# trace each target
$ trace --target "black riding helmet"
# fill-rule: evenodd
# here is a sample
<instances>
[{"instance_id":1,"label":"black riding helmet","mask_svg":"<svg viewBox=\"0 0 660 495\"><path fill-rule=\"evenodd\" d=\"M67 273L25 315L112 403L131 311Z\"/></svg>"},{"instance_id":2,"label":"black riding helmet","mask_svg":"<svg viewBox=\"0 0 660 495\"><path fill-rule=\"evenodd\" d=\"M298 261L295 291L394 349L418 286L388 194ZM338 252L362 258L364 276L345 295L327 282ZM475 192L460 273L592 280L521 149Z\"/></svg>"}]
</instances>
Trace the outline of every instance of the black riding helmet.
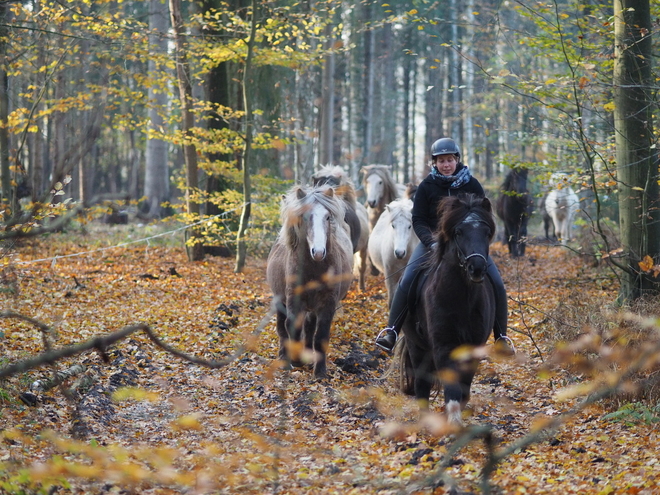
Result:
<instances>
[{"instance_id":1,"label":"black riding helmet","mask_svg":"<svg viewBox=\"0 0 660 495\"><path fill-rule=\"evenodd\" d=\"M460 151L457 144L453 139L449 138L440 138L433 143L431 147L431 156L434 157L440 155L449 154L453 154L460 158Z\"/></svg>"}]
</instances>

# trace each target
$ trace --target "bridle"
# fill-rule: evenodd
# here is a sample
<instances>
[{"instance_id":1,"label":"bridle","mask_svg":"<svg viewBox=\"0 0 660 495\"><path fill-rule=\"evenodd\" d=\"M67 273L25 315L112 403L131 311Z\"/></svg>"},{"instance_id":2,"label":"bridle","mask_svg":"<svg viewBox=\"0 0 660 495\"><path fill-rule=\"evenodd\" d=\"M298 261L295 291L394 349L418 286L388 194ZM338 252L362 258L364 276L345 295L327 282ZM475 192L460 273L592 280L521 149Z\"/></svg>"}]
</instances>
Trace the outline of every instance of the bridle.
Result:
<instances>
[{"instance_id":1,"label":"bridle","mask_svg":"<svg viewBox=\"0 0 660 495\"><path fill-rule=\"evenodd\" d=\"M458 261L459 265L462 269L467 270L467 263L469 259L477 257L482 259L487 264L487 257L480 253L473 253L466 256L463 252L459 245L455 242L457 253ZM457 226L464 223L480 223L485 225L489 225L484 220L479 217L475 212L470 212Z\"/></svg>"}]
</instances>

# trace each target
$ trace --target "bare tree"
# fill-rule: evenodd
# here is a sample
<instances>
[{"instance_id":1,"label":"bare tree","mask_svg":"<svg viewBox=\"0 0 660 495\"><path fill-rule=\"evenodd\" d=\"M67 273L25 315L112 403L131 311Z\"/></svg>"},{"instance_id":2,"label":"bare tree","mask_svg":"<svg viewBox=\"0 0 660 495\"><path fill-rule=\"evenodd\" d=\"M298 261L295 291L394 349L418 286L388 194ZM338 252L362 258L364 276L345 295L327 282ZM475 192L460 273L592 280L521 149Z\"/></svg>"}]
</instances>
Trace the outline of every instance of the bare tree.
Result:
<instances>
[{"instance_id":1,"label":"bare tree","mask_svg":"<svg viewBox=\"0 0 660 495\"><path fill-rule=\"evenodd\" d=\"M192 111L192 93L191 76L186 54L184 42L184 30L180 0L169 0L171 21L174 31L175 40L177 76L182 114L182 132L184 139L189 137L194 124L194 119ZM193 200L192 195L198 186L198 171L196 146L189 138L183 145L186 168L186 212L195 218L199 218L200 206L199 201ZM191 261L197 261L203 259L204 253L202 244L198 241L199 234L198 229L192 227L192 242L186 246L188 257Z\"/></svg>"},{"instance_id":2,"label":"bare tree","mask_svg":"<svg viewBox=\"0 0 660 495\"><path fill-rule=\"evenodd\" d=\"M148 135L146 144L144 193L147 198L147 215L151 218L158 218L161 213L161 204L169 199L168 146L166 141L153 135ZM167 39L166 35L169 24L168 5L162 0L150 0L149 21L149 45L153 54L160 54L167 53ZM168 101L168 94L160 88L151 85L148 90L149 108L149 128L152 133L159 133L164 131L165 123L164 114ZM148 62L148 70L153 78L160 69L155 57L151 56Z\"/></svg>"}]
</instances>

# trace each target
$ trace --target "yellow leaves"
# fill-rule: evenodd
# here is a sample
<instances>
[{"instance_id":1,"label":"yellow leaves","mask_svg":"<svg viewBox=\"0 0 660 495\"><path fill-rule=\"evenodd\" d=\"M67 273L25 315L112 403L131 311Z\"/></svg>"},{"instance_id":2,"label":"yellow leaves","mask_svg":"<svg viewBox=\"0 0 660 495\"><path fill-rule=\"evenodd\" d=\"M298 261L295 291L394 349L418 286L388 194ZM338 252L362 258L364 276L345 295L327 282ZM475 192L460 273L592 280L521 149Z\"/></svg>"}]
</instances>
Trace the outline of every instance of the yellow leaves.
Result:
<instances>
[{"instance_id":1,"label":"yellow leaves","mask_svg":"<svg viewBox=\"0 0 660 495\"><path fill-rule=\"evenodd\" d=\"M112 395L112 400L119 402L125 401L130 399L138 401L146 400L152 402L159 400L159 394L145 390L140 388L134 387L123 387L116 390Z\"/></svg>"},{"instance_id":2,"label":"yellow leaves","mask_svg":"<svg viewBox=\"0 0 660 495\"><path fill-rule=\"evenodd\" d=\"M652 258L648 255L646 255L643 260L639 262L639 266L642 271L647 272L651 270L655 264L653 258Z\"/></svg>"},{"instance_id":3,"label":"yellow leaves","mask_svg":"<svg viewBox=\"0 0 660 495\"><path fill-rule=\"evenodd\" d=\"M657 278L660 274L660 264L656 264L651 256L647 255L638 263L641 271L650 274Z\"/></svg>"},{"instance_id":4,"label":"yellow leaves","mask_svg":"<svg viewBox=\"0 0 660 495\"><path fill-rule=\"evenodd\" d=\"M191 414L187 415L181 416L171 423L171 427L176 431L185 430L194 430L199 431L203 430L203 427L199 420L199 414Z\"/></svg>"},{"instance_id":5,"label":"yellow leaves","mask_svg":"<svg viewBox=\"0 0 660 495\"><path fill-rule=\"evenodd\" d=\"M613 112L615 110L615 106L614 102L609 102L605 104L604 103L603 108L604 110L609 112Z\"/></svg>"}]
</instances>

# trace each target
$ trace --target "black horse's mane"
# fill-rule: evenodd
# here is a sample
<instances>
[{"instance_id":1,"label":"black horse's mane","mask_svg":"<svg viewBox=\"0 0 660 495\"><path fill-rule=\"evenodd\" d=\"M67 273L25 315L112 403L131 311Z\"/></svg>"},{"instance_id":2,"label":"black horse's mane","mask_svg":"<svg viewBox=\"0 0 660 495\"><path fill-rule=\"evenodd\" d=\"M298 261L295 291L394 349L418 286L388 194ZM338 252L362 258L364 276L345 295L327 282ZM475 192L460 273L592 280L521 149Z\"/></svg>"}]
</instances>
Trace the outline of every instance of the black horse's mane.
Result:
<instances>
[{"instance_id":1,"label":"black horse's mane","mask_svg":"<svg viewBox=\"0 0 660 495\"><path fill-rule=\"evenodd\" d=\"M526 188L527 174L527 169L521 169L517 170L512 170L506 175L504 180L499 190L503 192L516 193L520 193L520 196L527 192ZM521 186L520 179L524 179Z\"/></svg>"},{"instance_id":2,"label":"black horse's mane","mask_svg":"<svg viewBox=\"0 0 660 495\"><path fill-rule=\"evenodd\" d=\"M496 228L491 206L490 202L487 198L478 196L473 194L462 194L457 196L449 196L440 201L437 210L439 221L439 226L437 230L434 234L434 238L438 243L439 248L437 260L441 260L445 250L453 237L455 227L467 217L471 213L475 213L479 216L481 221L485 222L490 228L493 234Z\"/></svg>"}]
</instances>

